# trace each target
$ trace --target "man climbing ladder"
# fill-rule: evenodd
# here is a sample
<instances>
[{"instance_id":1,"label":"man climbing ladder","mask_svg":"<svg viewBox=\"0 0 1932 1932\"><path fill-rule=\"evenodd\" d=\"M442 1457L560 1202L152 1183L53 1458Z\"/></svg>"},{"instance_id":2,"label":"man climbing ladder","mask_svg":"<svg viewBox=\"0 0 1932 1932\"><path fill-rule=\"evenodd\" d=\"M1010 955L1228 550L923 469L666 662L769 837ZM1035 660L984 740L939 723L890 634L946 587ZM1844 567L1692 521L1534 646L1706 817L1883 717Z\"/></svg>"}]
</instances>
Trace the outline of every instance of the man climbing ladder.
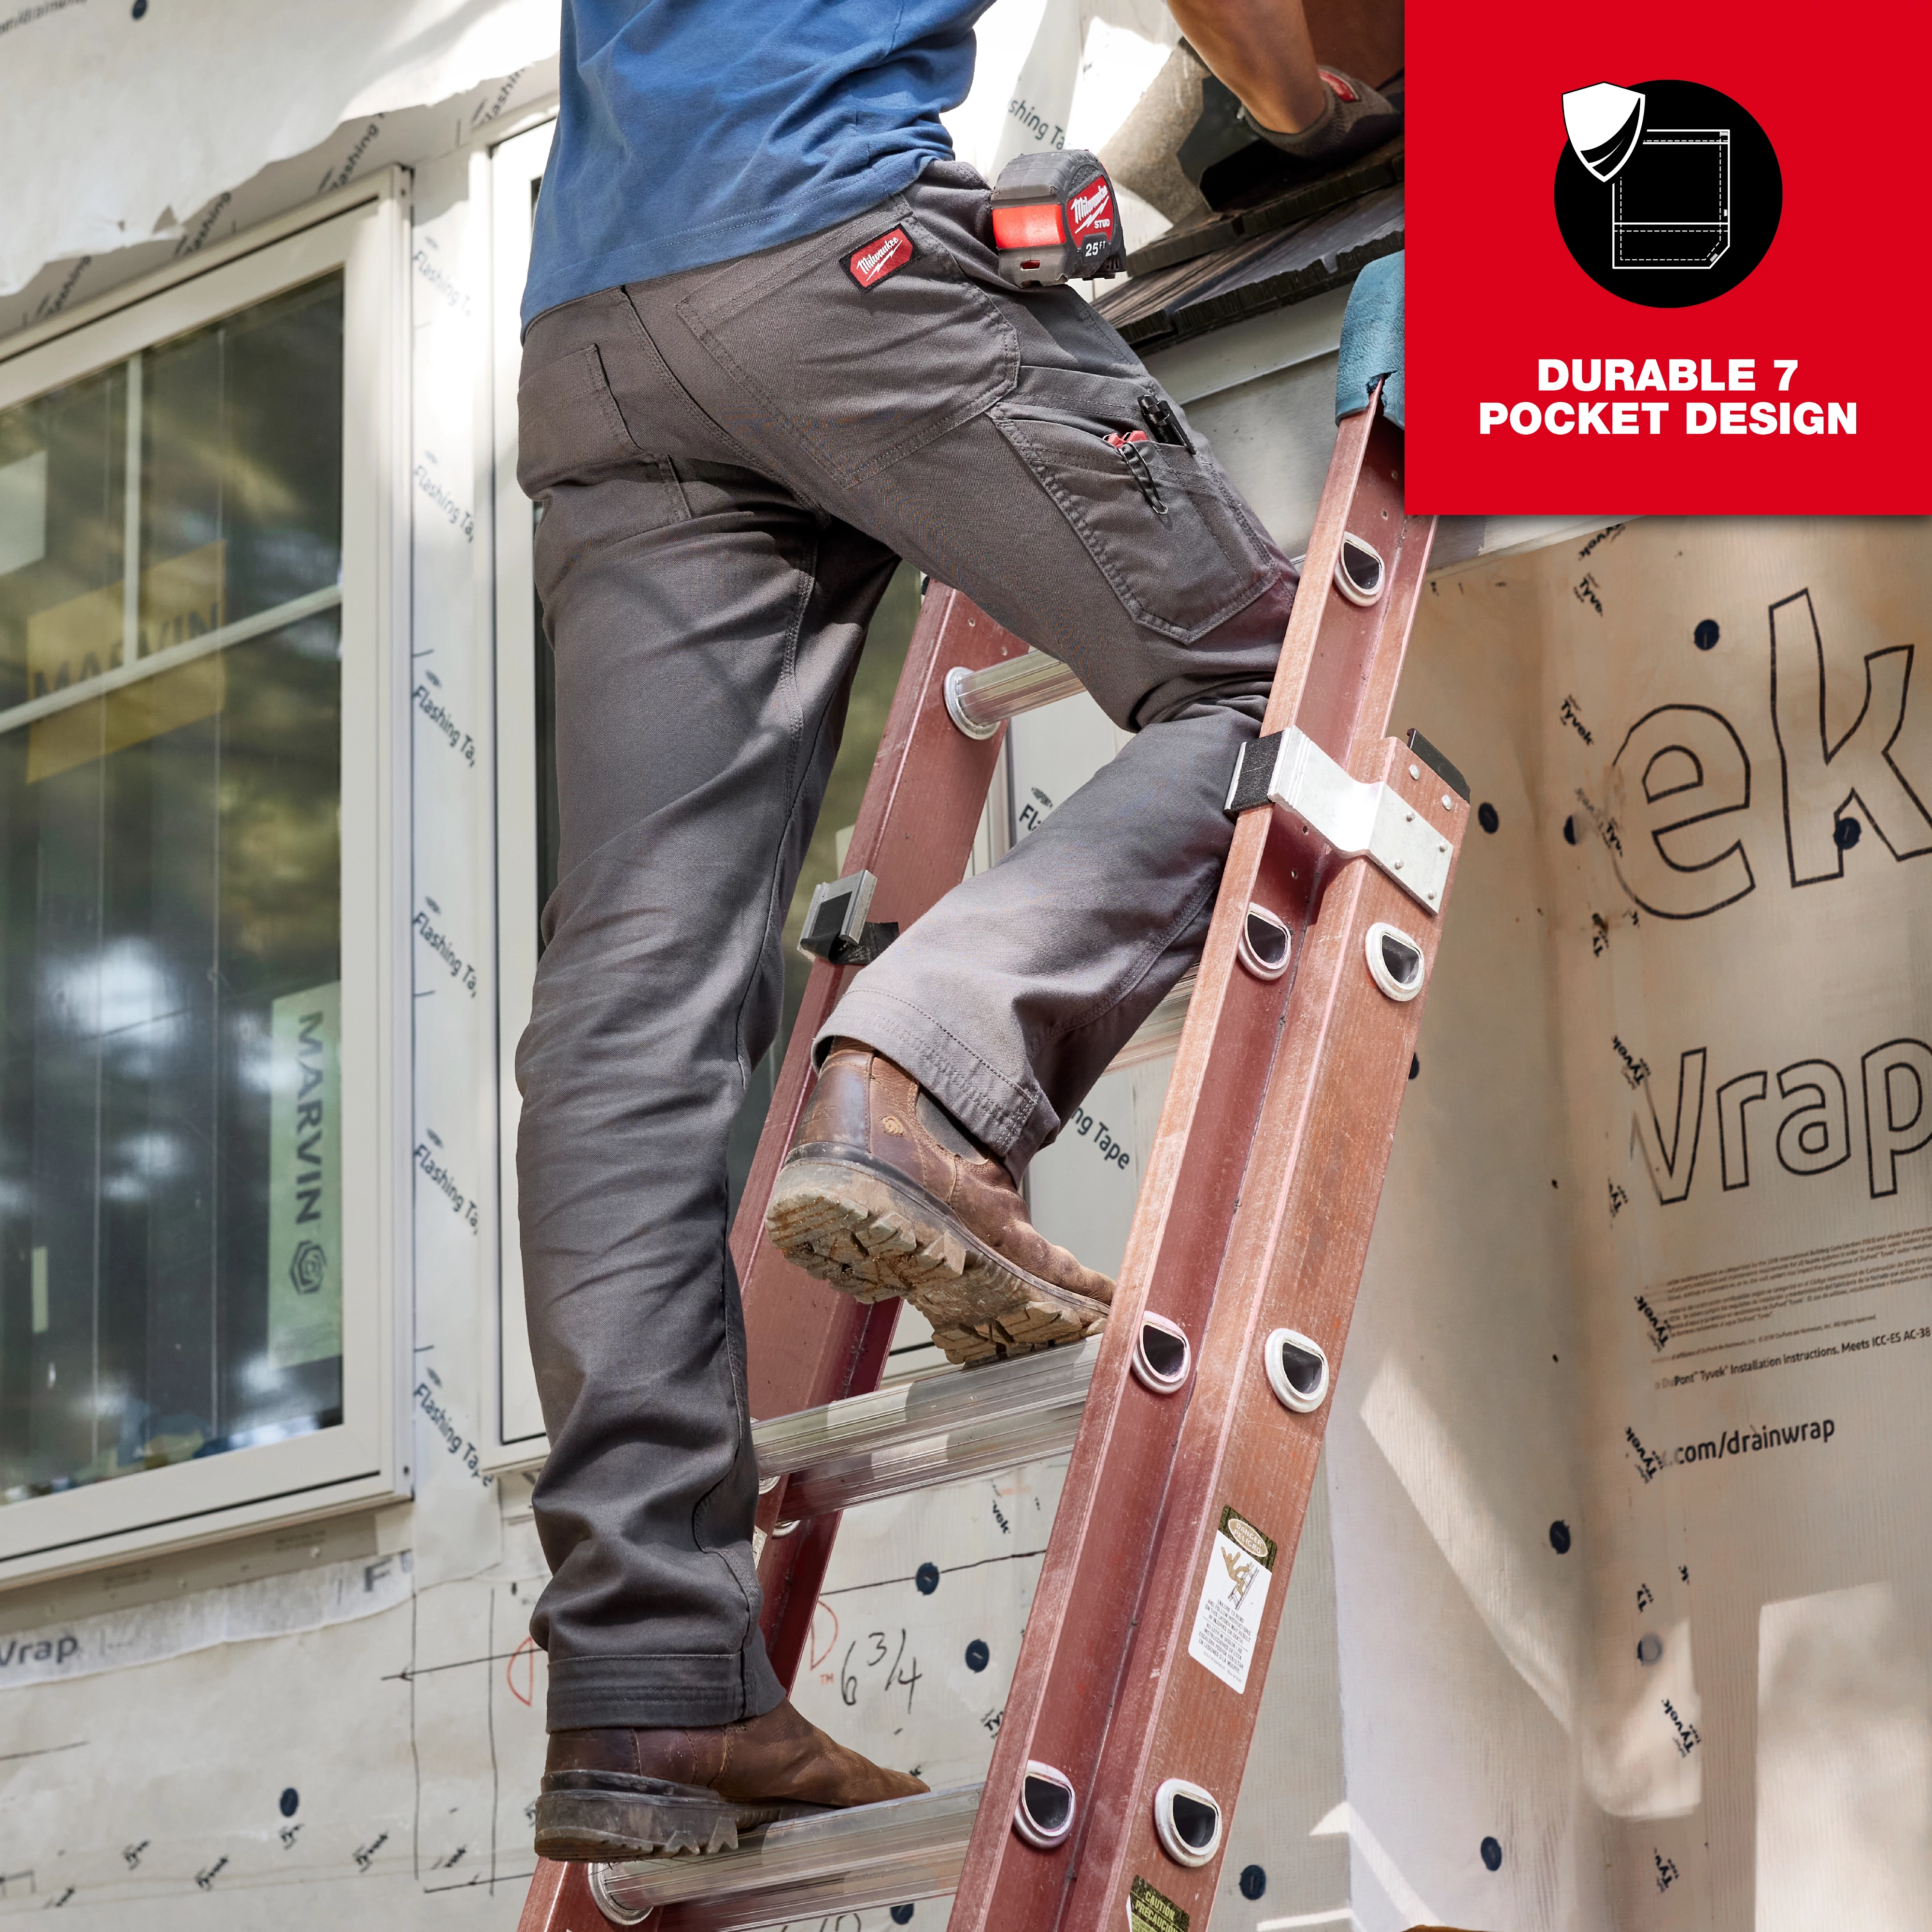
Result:
<instances>
[{"instance_id":1,"label":"man climbing ladder","mask_svg":"<svg viewBox=\"0 0 1932 1932\"><path fill-rule=\"evenodd\" d=\"M977 0L904 0L889 41L862 0L784 0L750 13L658 0L566 0L560 130L536 216L520 406L521 478L542 506L536 568L556 666L561 855L530 1028L520 1049L520 1187L532 1346L551 1446L535 1504L552 1576L532 1626L549 1655L550 1745L537 1848L550 1858L611 1858L710 1844L800 1807L860 1804L922 1788L838 1747L793 1712L764 1652L750 1537L756 1497L736 1286L724 1244L726 1132L779 1015L779 932L832 762L865 627L899 558L963 590L1003 625L1066 662L1133 742L998 866L954 891L864 973L818 1039L821 1081L772 1204L775 1238L814 1274L914 1298L943 1334L1036 1347L1097 1325L1112 1288L1030 1227L1016 1180L1201 947L1228 842L1227 776L1263 714L1294 575L1173 404L1106 324L1064 287L1018 291L1000 278L984 183L952 160L938 113L965 93ZM1298 0L1175 0L1176 15L1272 146L1341 158L1394 125L1372 89L1316 69Z\"/></svg>"}]
</instances>

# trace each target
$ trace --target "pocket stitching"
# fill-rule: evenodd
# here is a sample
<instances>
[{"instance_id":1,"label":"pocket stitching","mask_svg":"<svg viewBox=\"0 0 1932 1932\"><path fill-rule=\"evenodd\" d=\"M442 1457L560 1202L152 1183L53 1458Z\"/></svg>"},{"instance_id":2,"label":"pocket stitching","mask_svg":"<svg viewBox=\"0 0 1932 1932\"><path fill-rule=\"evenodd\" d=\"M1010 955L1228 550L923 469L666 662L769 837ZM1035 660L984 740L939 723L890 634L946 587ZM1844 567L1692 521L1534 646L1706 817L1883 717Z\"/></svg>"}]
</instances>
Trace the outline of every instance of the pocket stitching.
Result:
<instances>
[{"instance_id":1,"label":"pocket stitching","mask_svg":"<svg viewBox=\"0 0 1932 1932\"><path fill-rule=\"evenodd\" d=\"M1258 562L1252 568L1252 582L1244 585L1198 624L1189 628L1151 612L1124 579L1112 562L1107 544L1082 514L1079 505L1057 483L1051 454L1026 436L1021 425L1028 418L1016 417L996 404L991 412L1007 438L1019 451L1030 473L1061 509L1098 568L1136 621L1184 644L1194 642L1255 600L1266 588L1270 574ZM1244 566L1230 555L1219 536L1204 518L1202 528L1232 570L1239 573ZM1206 476L1200 479L1227 508L1227 496ZM1199 491L1176 476L1174 486L1190 497ZM1246 518L1238 519L1252 538L1254 534ZM1164 477L1172 474L1163 464Z\"/></svg>"}]
</instances>

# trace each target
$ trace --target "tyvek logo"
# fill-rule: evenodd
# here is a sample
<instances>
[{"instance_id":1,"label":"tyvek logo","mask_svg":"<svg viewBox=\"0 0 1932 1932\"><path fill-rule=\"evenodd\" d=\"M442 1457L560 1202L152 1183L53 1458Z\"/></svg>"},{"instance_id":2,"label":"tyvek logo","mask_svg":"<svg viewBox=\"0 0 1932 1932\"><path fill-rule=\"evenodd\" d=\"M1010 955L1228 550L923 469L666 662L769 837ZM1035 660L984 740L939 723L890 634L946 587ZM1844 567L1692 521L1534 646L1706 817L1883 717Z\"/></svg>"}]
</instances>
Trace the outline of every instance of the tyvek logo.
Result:
<instances>
[{"instance_id":1,"label":"tyvek logo","mask_svg":"<svg viewBox=\"0 0 1932 1932\"><path fill-rule=\"evenodd\" d=\"M910 240L902 229L896 227L855 250L845 261L848 272L862 289L870 289L910 262L914 253Z\"/></svg>"},{"instance_id":2,"label":"tyvek logo","mask_svg":"<svg viewBox=\"0 0 1932 1932\"><path fill-rule=\"evenodd\" d=\"M1076 242L1090 234L1112 234L1113 224L1111 199L1107 181L1099 176L1073 195L1070 205L1072 218L1072 237Z\"/></svg>"}]
</instances>

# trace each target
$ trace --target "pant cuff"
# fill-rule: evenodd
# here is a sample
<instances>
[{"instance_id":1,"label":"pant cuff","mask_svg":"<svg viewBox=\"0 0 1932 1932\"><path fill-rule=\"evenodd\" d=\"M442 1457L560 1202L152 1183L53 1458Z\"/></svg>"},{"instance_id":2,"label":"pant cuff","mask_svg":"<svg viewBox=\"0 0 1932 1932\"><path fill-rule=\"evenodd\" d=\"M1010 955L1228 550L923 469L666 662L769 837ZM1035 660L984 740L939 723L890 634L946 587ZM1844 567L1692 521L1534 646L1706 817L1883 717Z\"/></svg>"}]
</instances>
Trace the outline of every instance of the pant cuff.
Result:
<instances>
[{"instance_id":1,"label":"pant cuff","mask_svg":"<svg viewBox=\"0 0 1932 1932\"><path fill-rule=\"evenodd\" d=\"M553 1660L549 1666L545 1726L550 1732L597 1728L712 1728L762 1715L784 1700L785 1692L769 1660L760 1636L736 1654L662 1654Z\"/></svg>"}]
</instances>

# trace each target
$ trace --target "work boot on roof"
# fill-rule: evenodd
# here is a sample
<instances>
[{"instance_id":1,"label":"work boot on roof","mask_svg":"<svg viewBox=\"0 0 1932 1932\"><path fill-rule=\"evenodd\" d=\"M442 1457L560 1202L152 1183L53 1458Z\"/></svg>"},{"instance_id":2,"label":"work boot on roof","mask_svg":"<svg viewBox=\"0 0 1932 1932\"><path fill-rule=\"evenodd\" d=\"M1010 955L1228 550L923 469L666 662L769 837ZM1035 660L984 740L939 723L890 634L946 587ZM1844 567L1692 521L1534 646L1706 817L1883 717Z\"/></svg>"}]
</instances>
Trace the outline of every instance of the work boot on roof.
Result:
<instances>
[{"instance_id":1,"label":"work boot on roof","mask_svg":"<svg viewBox=\"0 0 1932 1932\"><path fill-rule=\"evenodd\" d=\"M817 1730L786 1700L763 1715L720 1727L576 1730L552 1733L536 1816L536 1850L540 1857L565 1861L604 1861L735 1849L739 1834L790 1817L914 1796L929 1788L917 1778L879 1767Z\"/></svg>"},{"instance_id":2,"label":"work boot on roof","mask_svg":"<svg viewBox=\"0 0 1932 1932\"><path fill-rule=\"evenodd\" d=\"M935 1342L956 1363L1019 1354L1078 1339L1102 1326L1114 1285L1040 1234L1005 1164L986 1154L908 1074L866 1046L842 1040L834 1043L774 1189L765 1220L769 1237L798 1267L866 1302L902 1295L932 1322Z\"/></svg>"}]
</instances>

